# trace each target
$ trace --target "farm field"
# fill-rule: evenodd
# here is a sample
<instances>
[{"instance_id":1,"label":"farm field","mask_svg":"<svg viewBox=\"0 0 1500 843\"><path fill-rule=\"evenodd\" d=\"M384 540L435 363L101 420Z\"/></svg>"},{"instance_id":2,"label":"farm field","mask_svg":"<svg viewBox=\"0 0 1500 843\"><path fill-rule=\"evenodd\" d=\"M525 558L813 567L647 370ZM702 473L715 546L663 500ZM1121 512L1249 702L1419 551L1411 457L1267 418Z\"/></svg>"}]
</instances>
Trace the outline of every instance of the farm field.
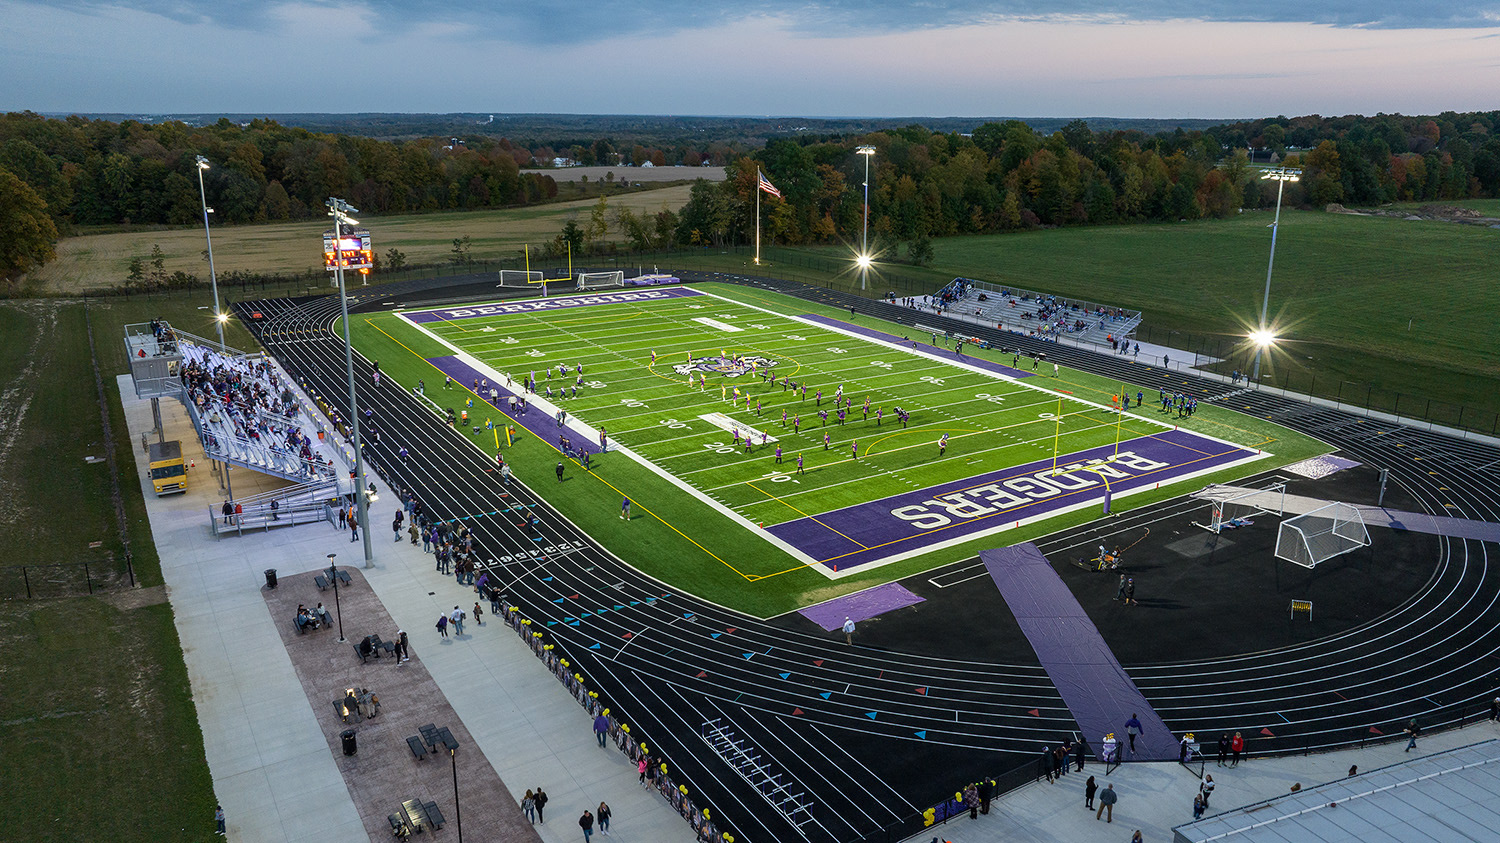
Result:
<instances>
[{"instance_id":1,"label":"farm field","mask_svg":"<svg viewBox=\"0 0 1500 843\"><path fill-rule=\"evenodd\" d=\"M584 522L618 510L623 496L650 517L640 529L612 529L611 548L650 572L755 611L782 611L814 598L902 575L1097 515L1107 488L1117 509L1183 491L1207 476L1243 475L1318 452L1317 442L1210 408L1181 421L1150 403L1122 415L1109 406L1122 385L1046 365L1044 370L993 349L955 352L949 340L884 334L882 322L816 312L816 306L720 284L360 317L358 346L404 385L423 380L430 398L469 416L476 446L491 451L498 436L487 423L511 424L506 396L527 396L533 406L513 422L521 441L504 452L520 475L545 495L552 489L541 477L563 450L580 469L587 451L591 472L554 502ZM649 532L653 521L697 548L671 553ZM485 403L490 386L500 392L500 410ZM650 552L635 558L635 541L648 541ZM521 384L534 375L536 394L528 396ZM598 454L601 430L611 449Z\"/></svg>"},{"instance_id":2,"label":"farm field","mask_svg":"<svg viewBox=\"0 0 1500 843\"><path fill-rule=\"evenodd\" d=\"M371 218L364 221L372 231L375 250L383 256L392 247L404 252L408 263L426 264L447 262L455 238L471 237L471 258L478 260L512 257L529 243L534 252L558 233L569 219L586 219L597 203L597 197L575 201L513 209ZM165 256L164 269L169 274L178 270L207 279L204 231L198 226L163 230L96 234L65 238L57 244L57 259L27 276L26 281L45 294L68 294L116 286L124 281L132 255L149 260L153 245L160 245ZM311 270L322 274L321 233L330 226L325 219L288 223L213 228L215 268L222 275L233 272L300 274ZM664 207L675 210L686 204L691 186L674 185L609 196L609 209L628 208L637 213L654 213Z\"/></svg>"}]
</instances>

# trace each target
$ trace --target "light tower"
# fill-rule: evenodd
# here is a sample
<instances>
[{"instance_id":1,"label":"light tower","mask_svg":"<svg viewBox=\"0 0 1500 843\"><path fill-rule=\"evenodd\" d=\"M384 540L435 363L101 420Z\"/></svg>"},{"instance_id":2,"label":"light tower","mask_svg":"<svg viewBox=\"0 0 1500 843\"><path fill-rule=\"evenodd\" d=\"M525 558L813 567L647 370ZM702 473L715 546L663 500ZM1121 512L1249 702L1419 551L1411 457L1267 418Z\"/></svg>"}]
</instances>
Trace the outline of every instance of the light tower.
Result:
<instances>
[{"instance_id":1,"label":"light tower","mask_svg":"<svg viewBox=\"0 0 1500 843\"><path fill-rule=\"evenodd\" d=\"M328 213L334 220L334 256L333 267L339 291L345 346L346 370L349 398L351 430L355 455L356 502L358 523L363 530L363 548L366 568L371 567L373 558L366 491L366 481L363 465L362 448L352 356L352 345L343 267L341 239L344 226L358 226L358 220L349 215L359 211L343 200L331 197L327 201Z\"/></svg>"},{"instance_id":2,"label":"light tower","mask_svg":"<svg viewBox=\"0 0 1500 843\"><path fill-rule=\"evenodd\" d=\"M869 205L868 201L869 185L869 160L876 152L875 146L863 145L856 148L856 153L864 157L865 165L863 211L862 237L861 252L857 261L860 268L861 290L867 290L867 275L871 260L868 249L867 237Z\"/></svg>"},{"instance_id":3,"label":"light tower","mask_svg":"<svg viewBox=\"0 0 1500 843\"><path fill-rule=\"evenodd\" d=\"M1300 181L1300 170L1282 167L1262 174L1262 180L1275 180L1278 184L1278 190L1275 216L1273 220L1270 256L1258 328L1250 335L1256 346L1256 351L1252 373L1252 381L1258 384L1262 354L1274 342L1275 338L1268 325L1268 306L1279 220L1279 215L1285 183Z\"/></svg>"},{"instance_id":4,"label":"light tower","mask_svg":"<svg viewBox=\"0 0 1500 843\"><path fill-rule=\"evenodd\" d=\"M200 198L202 205L208 258L210 265L214 320L216 324L221 353L225 353L225 345L223 325L228 315L221 312L219 299L217 294L216 275L214 264L208 214L213 211L206 204L206 195L204 187L203 172L211 167L208 160L203 155L196 155L196 165L200 189Z\"/></svg>"}]
</instances>

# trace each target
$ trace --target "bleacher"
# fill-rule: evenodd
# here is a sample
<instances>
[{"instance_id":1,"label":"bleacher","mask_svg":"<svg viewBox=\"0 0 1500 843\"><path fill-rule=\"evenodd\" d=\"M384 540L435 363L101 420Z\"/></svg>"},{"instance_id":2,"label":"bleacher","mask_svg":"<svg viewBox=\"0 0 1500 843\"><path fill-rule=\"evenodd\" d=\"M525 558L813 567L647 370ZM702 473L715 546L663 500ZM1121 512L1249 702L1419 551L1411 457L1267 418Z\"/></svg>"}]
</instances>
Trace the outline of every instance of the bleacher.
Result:
<instances>
[{"instance_id":1,"label":"bleacher","mask_svg":"<svg viewBox=\"0 0 1500 843\"><path fill-rule=\"evenodd\" d=\"M177 349L182 355L182 396L207 457L304 483L336 479L342 473L335 464L333 445L311 413L304 407L289 378L264 355L221 352L201 341L195 341L177 332Z\"/></svg>"},{"instance_id":2,"label":"bleacher","mask_svg":"<svg viewBox=\"0 0 1500 843\"><path fill-rule=\"evenodd\" d=\"M1017 333L1051 339L1064 337L1081 342L1108 344L1111 337L1118 339L1128 337L1142 322L1142 313L1111 306L962 278L957 278L933 297L934 305L942 308L946 315L984 323Z\"/></svg>"}]
</instances>

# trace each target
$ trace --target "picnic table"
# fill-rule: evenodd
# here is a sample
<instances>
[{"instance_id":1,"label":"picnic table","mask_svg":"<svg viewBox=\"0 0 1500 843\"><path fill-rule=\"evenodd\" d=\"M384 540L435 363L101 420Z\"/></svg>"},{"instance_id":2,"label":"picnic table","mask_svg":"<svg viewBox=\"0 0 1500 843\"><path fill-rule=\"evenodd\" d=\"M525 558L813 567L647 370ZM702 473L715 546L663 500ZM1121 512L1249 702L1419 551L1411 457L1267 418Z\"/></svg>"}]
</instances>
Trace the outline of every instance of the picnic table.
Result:
<instances>
[{"instance_id":1,"label":"picnic table","mask_svg":"<svg viewBox=\"0 0 1500 843\"><path fill-rule=\"evenodd\" d=\"M414 833L421 833L424 829L440 829L445 823L445 818L435 802L419 800L414 798L403 801L400 810L388 817L394 831L398 836L405 837Z\"/></svg>"}]
</instances>

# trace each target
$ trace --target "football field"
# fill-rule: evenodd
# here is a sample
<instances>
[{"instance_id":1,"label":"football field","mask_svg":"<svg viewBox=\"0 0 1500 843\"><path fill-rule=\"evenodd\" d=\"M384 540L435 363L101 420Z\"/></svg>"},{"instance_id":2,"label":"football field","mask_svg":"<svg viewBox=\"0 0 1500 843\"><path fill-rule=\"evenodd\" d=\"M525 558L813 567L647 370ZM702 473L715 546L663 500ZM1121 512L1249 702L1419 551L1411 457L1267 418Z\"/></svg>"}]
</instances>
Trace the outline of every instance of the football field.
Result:
<instances>
[{"instance_id":1,"label":"football field","mask_svg":"<svg viewBox=\"0 0 1500 843\"><path fill-rule=\"evenodd\" d=\"M742 530L746 541L766 541L829 578L911 557L1084 507L1104 507L1114 498L1265 458L1263 451L1178 427L1152 394L1126 412L1070 394L1050 363L957 346L954 339L926 332L901 336L822 315L781 312L687 287L664 287L405 312L399 318L452 352L425 358L466 390L471 426L512 423L593 468L623 457L637 462L724 517L717 530Z\"/></svg>"}]
</instances>

